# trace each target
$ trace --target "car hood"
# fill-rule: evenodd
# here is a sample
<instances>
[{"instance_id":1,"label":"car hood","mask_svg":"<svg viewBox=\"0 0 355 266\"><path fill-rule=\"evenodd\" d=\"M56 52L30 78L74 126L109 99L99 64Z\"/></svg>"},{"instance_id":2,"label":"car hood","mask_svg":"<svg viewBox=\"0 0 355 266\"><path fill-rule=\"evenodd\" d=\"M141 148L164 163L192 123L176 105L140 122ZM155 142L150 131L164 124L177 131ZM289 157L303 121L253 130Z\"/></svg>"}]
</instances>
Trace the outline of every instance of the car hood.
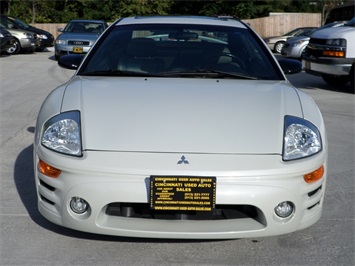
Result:
<instances>
[{"instance_id":1,"label":"car hood","mask_svg":"<svg viewBox=\"0 0 355 266\"><path fill-rule=\"evenodd\" d=\"M284 128L283 126L285 114L302 117L301 107L296 90L286 81L257 81L253 80L207 79L112 77L83 77L75 76L66 88L61 111L80 110L81 114L82 138L84 150L152 152L230 153L235 154L280 154L282 150Z\"/></svg>"},{"instance_id":2,"label":"car hood","mask_svg":"<svg viewBox=\"0 0 355 266\"><path fill-rule=\"evenodd\" d=\"M287 43L296 43L300 41L309 41L310 39L310 37L306 36L295 36L297 37L293 37L287 40Z\"/></svg>"},{"instance_id":3,"label":"car hood","mask_svg":"<svg viewBox=\"0 0 355 266\"><path fill-rule=\"evenodd\" d=\"M351 37L349 38L353 37L354 31L355 33L355 27L341 26L340 27L330 28L319 30L313 33L311 36L313 38L327 39L330 38L343 38L346 36Z\"/></svg>"},{"instance_id":4,"label":"car hood","mask_svg":"<svg viewBox=\"0 0 355 266\"><path fill-rule=\"evenodd\" d=\"M99 34L95 33L63 33L58 36L58 39L65 40L87 40L94 41L98 38Z\"/></svg>"},{"instance_id":5,"label":"car hood","mask_svg":"<svg viewBox=\"0 0 355 266\"><path fill-rule=\"evenodd\" d=\"M47 31L37 28L33 27L34 26L30 26L26 29L33 32L34 32L38 34L41 34L52 37L53 35Z\"/></svg>"}]
</instances>

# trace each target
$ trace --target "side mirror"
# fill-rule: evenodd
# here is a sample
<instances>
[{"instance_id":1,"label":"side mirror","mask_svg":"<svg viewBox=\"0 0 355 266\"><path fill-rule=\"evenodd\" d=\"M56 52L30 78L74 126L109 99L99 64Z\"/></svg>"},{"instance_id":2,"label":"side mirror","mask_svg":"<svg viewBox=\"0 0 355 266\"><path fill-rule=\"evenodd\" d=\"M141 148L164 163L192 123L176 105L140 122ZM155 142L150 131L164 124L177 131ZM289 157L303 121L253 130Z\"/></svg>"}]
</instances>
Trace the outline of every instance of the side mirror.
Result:
<instances>
[{"instance_id":1,"label":"side mirror","mask_svg":"<svg viewBox=\"0 0 355 266\"><path fill-rule=\"evenodd\" d=\"M84 54L68 54L66 55L60 56L58 59L58 65L61 67L68 69L77 70L80 65L82 61L85 56Z\"/></svg>"},{"instance_id":2,"label":"side mirror","mask_svg":"<svg viewBox=\"0 0 355 266\"><path fill-rule=\"evenodd\" d=\"M285 75L286 74L294 74L298 73L302 71L302 64L300 61L292 59L279 59L278 61Z\"/></svg>"},{"instance_id":3,"label":"side mirror","mask_svg":"<svg viewBox=\"0 0 355 266\"><path fill-rule=\"evenodd\" d=\"M61 28L56 29L59 31L57 32L63 32L63 30L65 29Z\"/></svg>"}]
</instances>

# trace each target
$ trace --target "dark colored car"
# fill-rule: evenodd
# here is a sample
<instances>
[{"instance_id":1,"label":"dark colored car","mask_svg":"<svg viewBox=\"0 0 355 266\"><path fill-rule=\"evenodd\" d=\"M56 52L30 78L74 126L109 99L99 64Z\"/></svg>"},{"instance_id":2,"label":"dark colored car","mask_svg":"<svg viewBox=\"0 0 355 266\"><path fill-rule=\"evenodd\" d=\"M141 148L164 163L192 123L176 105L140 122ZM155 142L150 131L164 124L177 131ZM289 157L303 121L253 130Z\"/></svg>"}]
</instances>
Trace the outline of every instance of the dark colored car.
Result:
<instances>
[{"instance_id":1,"label":"dark colored car","mask_svg":"<svg viewBox=\"0 0 355 266\"><path fill-rule=\"evenodd\" d=\"M15 40L14 38L9 31L7 31L4 27L0 25L0 37L1 43L0 47L1 51L0 51L1 53L6 52L6 50L10 48L13 44Z\"/></svg>"},{"instance_id":2,"label":"dark colored car","mask_svg":"<svg viewBox=\"0 0 355 266\"><path fill-rule=\"evenodd\" d=\"M37 34L39 39L40 39L40 45L35 49L38 51L43 51L46 47L50 47L54 46L54 36L50 33L41 29L32 26L28 24L20 19L13 16L10 16L2 14L0 16L1 24L2 24L7 28L18 29L22 29L24 30L33 32Z\"/></svg>"}]
</instances>

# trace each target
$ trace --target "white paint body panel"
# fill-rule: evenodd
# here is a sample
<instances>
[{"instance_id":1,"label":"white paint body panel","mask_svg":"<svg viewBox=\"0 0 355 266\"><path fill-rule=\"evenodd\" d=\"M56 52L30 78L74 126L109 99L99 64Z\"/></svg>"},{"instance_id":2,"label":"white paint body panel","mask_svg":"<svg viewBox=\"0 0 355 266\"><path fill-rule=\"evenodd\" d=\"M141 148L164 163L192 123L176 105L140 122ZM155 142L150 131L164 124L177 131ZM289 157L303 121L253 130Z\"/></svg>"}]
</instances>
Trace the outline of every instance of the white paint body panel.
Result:
<instances>
[{"instance_id":1,"label":"white paint body panel","mask_svg":"<svg viewBox=\"0 0 355 266\"><path fill-rule=\"evenodd\" d=\"M37 119L34 148L34 167L39 211L46 218L54 223L73 229L92 233L122 236L159 238L218 239L271 236L289 233L314 225L321 217L327 174L327 142L323 119L317 106L309 96L294 88L281 73L280 80L211 79L207 78L149 77L87 77L75 75L69 82L52 91L42 106ZM172 220L139 218L106 214L111 203L148 205L150 198L150 176L216 177L216 206L253 206L257 216L215 220ZM76 110L80 112L83 157L65 155L48 149L41 144L41 135L45 122L59 114ZM288 162L282 160L284 129L284 117L287 115L305 119L317 127L322 139L323 149L313 156ZM246 28L242 23L231 20L184 18L149 18L149 23L205 24ZM283 219L275 215L274 207L283 201L292 201L296 210L290 217ZM75 214L70 208L71 197L83 197L90 205L89 211L81 215ZM38 167L39 159L62 171L58 178L52 178L41 173ZM304 181L304 176L322 166L326 168L322 179L309 184ZM124 24L145 23L146 19L125 19L115 23ZM177 164L183 155L190 164Z\"/></svg>"},{"instance_id":2,"label":"white paint body panel","mask_svg":"<svg viewBox=\"0 0 355 266\"><path fill-rule=\"evenodd\" d=\"M301 118L302 114L299 102L294 100L297 96L296 91L289 85L284 82L276 81L246 81L203 79L175 79L157 78L82 78L77 77L71 82L66 91L63 103L63 110L82 110L82 121L84 149L95 150L161 152L225 153L260 154L282 154L283 125L284 115L290 114Z\"/></svg>"}]
</instances>

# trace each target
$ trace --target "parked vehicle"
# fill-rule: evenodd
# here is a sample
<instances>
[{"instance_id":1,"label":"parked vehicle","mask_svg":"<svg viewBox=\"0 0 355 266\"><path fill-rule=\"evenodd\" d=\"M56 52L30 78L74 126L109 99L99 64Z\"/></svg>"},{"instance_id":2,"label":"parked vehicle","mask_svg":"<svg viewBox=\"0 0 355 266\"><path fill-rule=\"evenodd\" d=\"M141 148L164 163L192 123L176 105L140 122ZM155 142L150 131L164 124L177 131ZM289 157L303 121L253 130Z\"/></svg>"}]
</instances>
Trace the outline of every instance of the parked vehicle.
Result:
<instances>
[{"instance_id":1,"label":"parked vehicle","mask_svg":"<svg viewBox=\"0 0 355 266\"><path fill-rule=\"evenodd\" d=\"M281 54L287 57L298 59L300 60L305 49L309 42L310 38L311 35L316 31L326 28L334 27L338 27L343 25L347 22L344 21L342 22L336 22L330 23L314 30L307 32L302 35L288 38L283 47L281 51Z\"/></svg>"},{"instance_id":2,"label":"parked vehicle","mask_svg":"<svg viewBox=\"0 0 355 266\"><path fill-rule=\"evenodd\" d=\"M240 20L214 17L142 16L118 19L102 34L86 56L82 54L63 55L58 60L59 66L77 70L71 79L51 92L42 105L37 119L34 146L34 172L39 211L47 219L62 226L93 233L134 237L218 239L270 236L290 233L314 225L321 217L327 177L327 140L322 116L314 101L305 93L292 86L285 74L300 73L301 65L300 61L282 58L278 63L270 50L254 30Z\"/></svg>"},{"instance_id":3,"label":"parked vehicle","mask_svg":"<svg viewBox=\"0 0 355 266\"><path fill-rule=\"evenodd\" d=\"M39 36L37 36L40 41L40 43L38 47L37 45L36 51L43 51L45 48L54 46L54 36L50 33L46 31L32 26L28 24L22 20L13 16L10 16L2 14L0 16L1 23L7 27L7 28L20 29L33 32L37 34Z\"/></svg>"},{"instance_id":4,"label":"parked vehicle","mask_svg":"<svg viewBox=\"0 0 355 266\"><path fill-rule=\"evenodd\" d=\"M5 29L10 32L10 34L14 37L14 41L11 47L8 48L5 52L8 54L17 54L20 52L34 52L37 47L39 44L39 39L37 39L37 37L35 33L28 31L9 28ZM1 24L3 27L5 26Z\"/></svg>"},{"instance_id":5,"label":"parked vehicle","mask_svg":"<svg viewBox=\"0 0 355 266\"><path fill-rule=\"evenodd\" d=\"M350 85L351 92L355 93L354 85L355 51L355 18L344 25L336 28L329 28L318 31L312 34L308 45L302 58L303 67L307 73L315 75L321 75L324 81L333 86L345 85L349 82L352 84Z\"/></svg>"},{"instance_id":6,"label":"parked vehicle","mask_svg":"<svg viewBox=\"0 0 355 266\"><path fill-rule=\"evenodd\" d=\"M57 38L55 42L55 59L57 60L61 55L74 53L77 54L83 54L87 53L93 44L97 39L100 35L108 26L106 22L101 20L71 20L64 29L58 29L61 33Z\"/></svg>"},{"instance_id":7,"label":"parked vehicle","mask_svg":"<svg viewBox=\"0 0 355 266\"><path fill-rule=\"evenodd\" d=\"M264 40L269 48L273 51L277 53L281 53L282 48L287 39L290 37L303 35L317 28L315 27L300 27L302 28L297 28L281 36L276 36L272 37L264 38Z\"/></svg>"},{"instance_id":8,"label":"parked vehicle","mask_svg":"<svg viewBox=\"0 0 355 266\"><path fill-rule=\"evenodd\" d=\"M0 25L0 38L1 42L0 49L1 47L0 51L1 53L6 52L6 50L10 48L13 44L15 40L14 38L9 31L6 30L5 27L4 27Z\"/></svg>"}]
</instances>

